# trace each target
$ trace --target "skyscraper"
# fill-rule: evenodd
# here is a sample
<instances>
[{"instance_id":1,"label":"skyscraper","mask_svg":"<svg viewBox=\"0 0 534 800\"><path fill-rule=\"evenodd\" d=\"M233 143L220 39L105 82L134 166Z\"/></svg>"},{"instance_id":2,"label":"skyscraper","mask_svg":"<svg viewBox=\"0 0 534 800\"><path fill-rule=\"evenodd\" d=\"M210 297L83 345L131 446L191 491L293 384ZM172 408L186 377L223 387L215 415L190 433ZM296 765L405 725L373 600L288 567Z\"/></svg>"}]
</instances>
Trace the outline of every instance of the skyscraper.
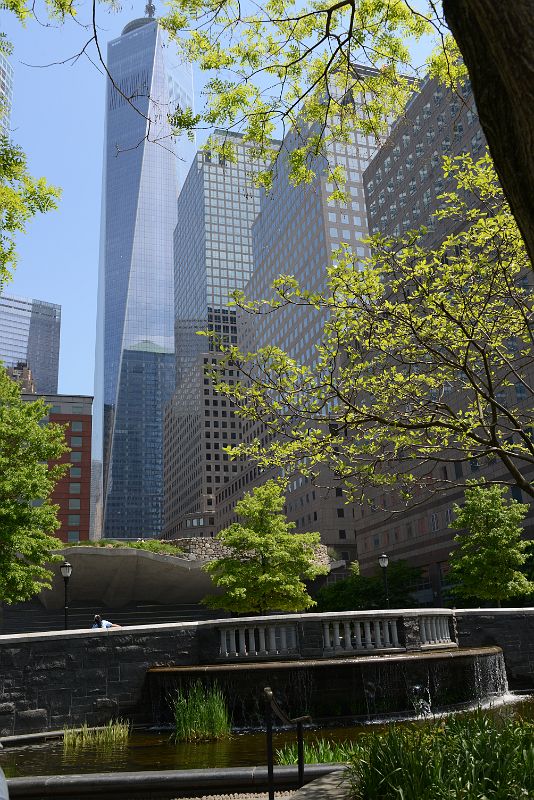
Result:
<instances>
[{"instance_id":1,"label":"skyscraper","mask_svg":"<svg viewBox=\"0 0 534 800\"><path fill-rule=\"evenodd\" d=\"M184 66L172 74L168 68L164 38L149 3L146 17L130 21L119 37L109 43L107 64L112 80L108 82L106 104L95 392L95 459L102 452L102 514L95 508L93 518L101 518L104 537L159 536L162 528L162 412L174 389L173 292L172 236L176 220L178 158L166 115L179 104L189 104L192 94L191 70Z\"/></svg>"},{"instance_id":2,"label":"skyscraper","mask_svg":"<svg viewBox=\"0 0 534 800\"><path fill-rule=\"evenodd\" d=\"M58 378L61 314L61 306L43 301L12 296L1 295L0 296L0 360L6 368L24 364L31 370L35 391L39 393L56 394L58 389Z\"/></svg>"},{"instance_id":3,"label":"skyscraper","mask_svg":"<svg viewBox=\"0 0 534 800\"><path fill-rule=\"evenodd\" d=\"M214 495L220 484L226 483L238 467L230 462L222 448L231 441L236 444L238 422L227 400L217 397L205 372L211 362L216 360L216 353L208 353L208 341L196 334L200 330L210 329L229 343L237 343L236 311L229 307L231 291L244 288L252 273L252 225L259 210L259 189L253 185L252 174L260 165L249 157L250 145L238 134L215 130L215 138L229 141L235 149L236 161L230 162L209 151L199 152L189 172L178 202L178 219L174 240L175 266L175 328L177 388L165 416L164 458L165 462L165 535L214 535Z\"/></svg>"},{"instance_id":4,"label":"skyscraper","mask_svg":"<svg viewBox=\"0 0 534 800\"><path fill-rule=\"evenodd\" d=\"M13 93L13 68L5 56L0 52L0 134L4 134L8 132L9 127Z\"/></svg>"}]
</instances>

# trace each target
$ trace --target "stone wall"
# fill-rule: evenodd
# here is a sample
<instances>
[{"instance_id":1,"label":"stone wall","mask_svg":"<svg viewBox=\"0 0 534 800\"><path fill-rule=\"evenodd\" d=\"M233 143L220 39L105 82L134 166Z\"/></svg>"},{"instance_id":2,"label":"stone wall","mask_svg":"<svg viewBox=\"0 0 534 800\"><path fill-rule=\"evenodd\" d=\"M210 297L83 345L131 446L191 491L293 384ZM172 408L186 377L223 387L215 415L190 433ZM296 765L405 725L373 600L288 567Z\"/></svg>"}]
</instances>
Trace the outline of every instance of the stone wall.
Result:
<instances>
[{"instance_id":1,"label":"stone wall","mask_svg":"<svg viewBox=\"0 0 534 800\"><path fill-rule=\"evenodd\" d=\"M191 537L176 539L166 543L174 544L184 553L185 557L194 560L212 560L230 555L230 550L223 545L219 540L209 537ZM319 544L316 549L316 562L325 566L329 566L331 561L325 545Z\"/></svg>"},{"instance_id":2,"label":"stone wall","mask_svg":"<svg viewBox=\"0 0 534 800\"><path fill-rule=\"evenodd\" d=\"M469 647L499 645L503 650L510 689L534 689L534 608L524 608L504 609L476 609L456 610L456 616L459 647Z\"/></svg>"}]
</instances>

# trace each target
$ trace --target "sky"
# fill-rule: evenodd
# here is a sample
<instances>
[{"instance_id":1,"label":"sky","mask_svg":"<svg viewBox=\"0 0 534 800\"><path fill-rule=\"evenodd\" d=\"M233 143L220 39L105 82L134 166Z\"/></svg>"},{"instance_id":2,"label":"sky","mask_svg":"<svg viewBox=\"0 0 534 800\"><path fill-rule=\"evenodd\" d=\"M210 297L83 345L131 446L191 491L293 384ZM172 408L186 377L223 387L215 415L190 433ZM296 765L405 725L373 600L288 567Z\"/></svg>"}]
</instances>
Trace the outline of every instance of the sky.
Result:
<instances>
[{"instance_id":1,"label":"sky","mask_svg":"<svg viewBox=\"0 0 534 800\"><path fill-rule=\"evenodd\" d=\"M84 56L75 63L44 67L52 62L65 60L79 52L91 34L79 24L70 22L62 26L47 27L31 21L24 27L4 11L2 27L15 48L10 60L14 69L14 94L11 122L11 137L27 154L30 175L45 176L49 182L62 188L63 193L58 210L39 216L29 224L27 234L18 238L19 261L13 281L5 287L4 293L59 303L62 307L59 388L60 393L93 395L97 284L99 249L105 86L105 77ZM103 45L120 35L122 28L130 20L144 15L145 0L124 3L120 12L111 12L99 5L100 40ZM79 18L81 24L89 21L89 8L82 5ZM164 12L161 5L156 7L156 15Z\"/></svg>"}]
</instances>

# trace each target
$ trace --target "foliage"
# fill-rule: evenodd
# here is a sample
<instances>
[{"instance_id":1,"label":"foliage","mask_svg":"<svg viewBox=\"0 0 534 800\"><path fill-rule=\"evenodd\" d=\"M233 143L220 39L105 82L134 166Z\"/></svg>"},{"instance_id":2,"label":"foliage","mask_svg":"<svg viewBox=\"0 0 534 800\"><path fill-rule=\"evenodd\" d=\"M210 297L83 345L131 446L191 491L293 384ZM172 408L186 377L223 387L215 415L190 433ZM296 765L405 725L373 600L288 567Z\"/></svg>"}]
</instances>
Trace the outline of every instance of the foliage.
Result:
<instances>
[{"instance_id":1,"label":"foliage","mask_svg":"<svg viewBox=\"0 0 534 800\"><path fill-rule=\"evenodd\" d=\"M292 130L293 146L288 177L293 184L313 180L315 157L333 151L333 141L350 141L350 133L356 130L380 136L386 133L390 119L400 115L421 74L412 66L410 48L424 37L435 35L438 45L427 67L454 88L465 71L438 8L431 1L416 12L408 2L383 0L313 0L304 3L293 0L267 0L246 8L237 0L171 0L169 12L162 21L169 34L177 41L187 57L209 74L206 86L207 108L201 115L179 115L175 121L176 133L199 125L240 130L252 145L255 154L269 164L279 149L271 137ZM331 179L342 186L344 177L333 161ZM226 142L221 145L214 140L207 145L216 150L225 147L225 159L233 157ZM267 169L259 177L260 183L269 187L273 169Z\"/></svg>"},{"instance_id":2,"label":"foliage","mask_svg":"<svg viewBox=\"0 0 534 800\"><path fill-rule=\"evenodd\" d=\"M455 797L464 800L503 800L532 797L534 790L534 725L530 722L493 719L480 713L472 717L454 717L425 727L405 726L390 726L384 733L361 738L358 742L349 772L352 788L351 797L355 800L450 800Z\"/></svg>"},{"instance_id":3,"label":"foliage","mask_svg":"<svg viewBox=\"0 0 534 800\"><path fill-rule=\"evenodd\" d=\"M317 610L321 612L375 609L385 608L385 602L383 577L379 568L376 574L363 576L358 573L323 587L317 592ZM420 576L420 569L410 566L404 561L390 562L388 569L388 591L391 608L402 608L413 607L414 601L411 593Z\"/></svg>"},{"instance_id":4,"label":"foliage","mask_svg":"<svg viewBox=\"0 0 534 800\"><path fill-rule=\"evenodd\" d=\"M25 402L21 399L19 385L8 378L4 369L0 367L0 602L10 603L28 599L43 588L50 586L51 572L45 565L54 559L51 553L63 544L51 535L60 526L57 517L57 506L52 505L49 498L57 481L68 469L68 465L49 466L66 451L63 427L55 424L42 424L48 408L43 401Z\"/></svg>"},{"instance_id":5,"label":"foliage","mask_svg":"<svg viewBox=\"0 0 534 800\"><path fill-rule=\"evenodd\" d=\"M155 553L172 555L178 557L183 556L183 551L179 546L175 546L166 542L154 539L132 541L126 540L101 539L97 540L83 541L73 543L69 543L68 547L93 547L116 548L130 548L143 550Z\"/></svg>"},{"instance_id":6,"label":"foliage","mask_svg":"<svg viewBox=\"0 0 534 800\"><path fill-rule=\"evenodd\" d=\"M474 481L465 493L465 502L463 506L454 505L455 518L449 527L462 532L453 537L458 546L450 555L450 575L454 593L462 597L499 602L515 596L527 595L534 591L534 585L521 570L527 560L527 552L531 547L531 542L521 540L523 530L521 524L528 511L529 506L513 500L509 501L504 497L505 491L503 487L478 485Z\"/></svg>"},{"instance_id":7,"label":"foliage","mask_svg":"<svg viewBox=\"0 0 534 800\"><path fill-rule=\"evenodd\" d=\"M178 741L209 741L227 737L231 734L231 722L226 700L221 690L217 686L205 687L198 681L191 685L187 694L179 691L171 702L175 726L174 738Z\"/></svg>"},{"instance_id":8,"label":"foliage","mask_svg":"<svg viewBox=\"0 0 534 800\"><path fill-rule=\"evenodd\" d=\"M263 613L269 611L299 611L316 604L307 592L304 580L326 573L327 569L316 563L316 547L320 541L319 533L294 533L295 524L286 520L282 513L284 505L284 484L271 480L247 494L236 504L236 513L244 518L244 524L235 523L219 533L216 538L231 551L228 555L203 566L216 586L224 590L224 594L207 597L203 602L214 608L223 608L232 612Z\"/></svg>"},{"instance_id":9,"label":"foliage","mask_svg":"<svg viewBox=\"0 0 534 800\"><path fill-rule=\"evenodd\" d=\"M5 282L9 280L16 263L16 234L25 232L28 221L38 213L44 213L56 207L60 192L57 188L47 184L44 178L33 179L27 171L26 158L22 150L11 142L7 136L0 134L0 292Z\"/></svg>"},{"instance_id":10,"label":"foliage","mask_svg":"<svg viewBox=\"0 0 534 800\"><path fill-rule=\"evenodd\" d=\"M329 740L322 737L311 742L307 741L304 742L304 755L305 763L313 764L324 763L346 763L354 756L355 746L354 742L348 741L338 742ZM276 752L276 760L278 764L290 766L298 763L298 748L296 742L288 742Z\"/></svg>"},{"instance_id":11,"label":"foliage","mask_svg":"<svg viewBox=\"0 0 534 800\"><path fill-rule=\"evenodd\" d=\"M242 380L231 386L216 379L216 389L236 403L242 417L260 422L261 435L230 450L234 457L246 456L261 465L315 476L326 463L354 496L398 509L430 492L462 483L441 465L500 462L506 479L534 497L528 473L534 461L532 389L527 374L532 344L532 295L523 280L530 262L487 155L475 163L469 155L445 160L445 173L457 187L442 196L442 207L432 215L451 232L439 245L425 246L426 228L393 238L376 235L369 240L371 255L361 261L348 246L342 247L328 271L326 290L310 293L291 275L275 280L271 299L247 302L242 293L235 293L239 304L252 315L273 314L283 308L304 307L325 322L314 364L298 362L271 343L247 353L218 341L224 354L219 369L223 370L229 360L240 367Z\"/></svg>"},{"instance_id":12,"label":"foliage","mask_svg":"<svg viewBox=\"0 0 534 800\"><path fill-rule=\"evenodd\" d=\"M104 748L119 744L123 744L127 743L130 733L130 722L122 720L109 721L105 727L89 728L86 722L81 728L66 728L64 731L63 742L65 751L74 750L86 747Z\"/></svg>"}]
</instances>

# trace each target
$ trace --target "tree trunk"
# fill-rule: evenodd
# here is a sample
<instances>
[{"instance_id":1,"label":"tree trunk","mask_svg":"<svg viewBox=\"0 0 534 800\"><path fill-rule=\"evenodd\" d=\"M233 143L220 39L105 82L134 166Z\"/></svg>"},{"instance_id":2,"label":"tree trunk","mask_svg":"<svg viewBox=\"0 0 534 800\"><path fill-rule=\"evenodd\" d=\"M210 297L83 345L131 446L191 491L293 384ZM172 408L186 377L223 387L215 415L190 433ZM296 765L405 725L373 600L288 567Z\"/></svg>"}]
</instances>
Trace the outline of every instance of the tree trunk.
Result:
<instances>
[{"instance_id":1,"label":"tree trunk","mask_svg":"<svg viewBox=\"0 0 534 800\"><path fill-rule=\"evenodd\" d=\"M442 0L445 18L456 40L468 69L479 116L500 181L526 245L530 260L534 265L534 0Z\"/></svg>"}]
</instances>

